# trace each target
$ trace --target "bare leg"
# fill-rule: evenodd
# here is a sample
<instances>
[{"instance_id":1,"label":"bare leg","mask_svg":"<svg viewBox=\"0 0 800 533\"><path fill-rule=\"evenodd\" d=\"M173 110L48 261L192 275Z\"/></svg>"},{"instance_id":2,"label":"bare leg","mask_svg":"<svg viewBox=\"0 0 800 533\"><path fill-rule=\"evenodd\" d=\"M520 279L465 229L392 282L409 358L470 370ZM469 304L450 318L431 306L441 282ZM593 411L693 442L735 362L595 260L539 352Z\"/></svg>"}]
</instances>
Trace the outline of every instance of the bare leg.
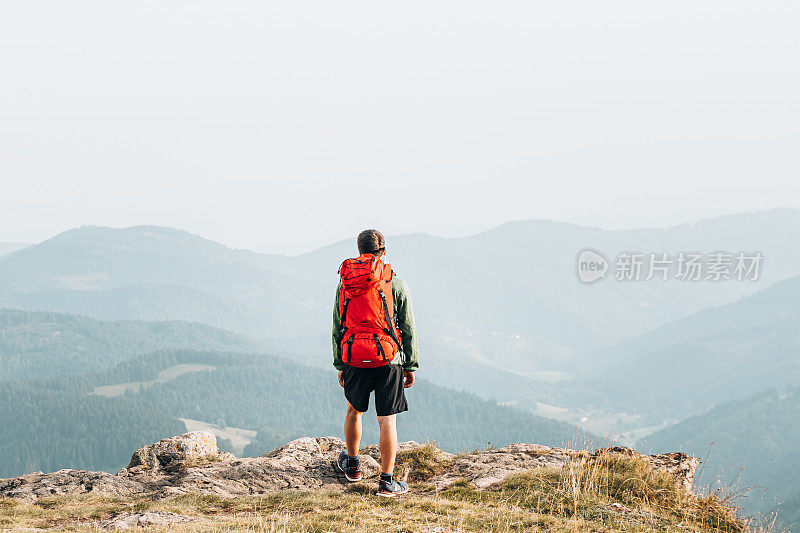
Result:
<instances>
[{"instance_id":1,"label":"bare leg","mask_svg":"<svg viewBox=\"0 0 800 533\"><path fill-rule=\"evenodd\" d=\"M344 428L345 438L348 456L354 457L358 455L362 433L362 413L358 411L348 402Z\"/></svg>"},{"instance_id":2,"label":"bare leg","mask_svg":"<svg viewBox=\"0 0 800 533\"><path fill-rule=\"evenodd\" d=\"M381 473L392 474L394 469L395 457L397 446L396 414L387 416L379 416L378 419L380 430L380 436L379 445L381 453Z\"/></svg>"}]
</instances>

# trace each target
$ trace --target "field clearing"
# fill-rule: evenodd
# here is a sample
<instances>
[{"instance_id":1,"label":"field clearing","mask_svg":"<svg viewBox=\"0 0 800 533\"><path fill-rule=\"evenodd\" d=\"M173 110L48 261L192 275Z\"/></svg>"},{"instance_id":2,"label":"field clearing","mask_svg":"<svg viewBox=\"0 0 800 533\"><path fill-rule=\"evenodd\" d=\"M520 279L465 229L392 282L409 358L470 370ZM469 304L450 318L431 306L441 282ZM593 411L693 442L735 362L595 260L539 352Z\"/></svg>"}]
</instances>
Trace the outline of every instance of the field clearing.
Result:
<instances>
[{"instance_id":1,"label":"field clearing","mask_svg":"<svg viewBox=\"0 0 800 533\"><path fill-rule=\"evenodd\" d=\"M217 367L212 365L187 363L183 364L174 365L160 372L154 380L130 382L102 386L94 388L91 394L107 397L115 397L120 396L129 391L133 393L137 393L148 387L156 383L164 383L175 379L185 374L189 373L205 371L215 371Z\"/></svg>"}]
</instances>

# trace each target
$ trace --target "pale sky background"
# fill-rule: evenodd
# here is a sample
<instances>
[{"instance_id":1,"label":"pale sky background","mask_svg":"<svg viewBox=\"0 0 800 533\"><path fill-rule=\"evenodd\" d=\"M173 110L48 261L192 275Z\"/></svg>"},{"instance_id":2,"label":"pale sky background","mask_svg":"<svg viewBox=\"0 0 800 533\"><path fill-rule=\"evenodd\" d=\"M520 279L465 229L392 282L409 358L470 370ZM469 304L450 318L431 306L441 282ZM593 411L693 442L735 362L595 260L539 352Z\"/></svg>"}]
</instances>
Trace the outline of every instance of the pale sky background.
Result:
<instances>
[{"instance_id":1,"label":"pale sky background","mask_svg":"<svg viewBox=\"0 0 800 533\"><path fill-rule=\"evenodd\" d=\"M0 10L0 241L39 241L74 226L154 224L179 227L234 246L269 252L299 253L375 226L389 233L469 234L513 219L544 218L613 227L668 224L721 213L800 206L800 4L793 1L549 2L349 2L4 0Z\"/></svg>"}]
</instances>

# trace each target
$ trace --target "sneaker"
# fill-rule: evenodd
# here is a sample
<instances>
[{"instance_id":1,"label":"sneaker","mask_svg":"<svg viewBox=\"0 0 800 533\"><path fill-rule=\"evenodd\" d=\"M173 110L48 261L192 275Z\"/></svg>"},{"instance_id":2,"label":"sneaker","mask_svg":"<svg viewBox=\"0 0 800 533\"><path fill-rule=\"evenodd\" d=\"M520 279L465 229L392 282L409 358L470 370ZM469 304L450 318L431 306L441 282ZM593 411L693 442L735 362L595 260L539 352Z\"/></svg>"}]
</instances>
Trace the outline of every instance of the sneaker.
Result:
<instances>
[{"instance_id":1,"label":"sneaker","mask_svg":"<svg viewBox=\"0 0 800 533\"><path fill-rule=\"evenodd\" d=\"M362 480L362 473L360 467L360 463L357 457L351 460L348 455L346 450L343 450L340 454L336 463L337 468L342 472L343 472L347 480L351 482L356 482Z\"/></svg>"},{"instance_id":2,"label":"sneaker","mask_svg":"<svg viewBox=\"0 0 800 533\"><path fill-rule=\"evenodd\" d=\"M384 497L394 497L398 495L406 493L408 491L408 487L405 482L392 479L391 481L387 481L380 479L377 494Z\"/></svg>"}]
</instances>

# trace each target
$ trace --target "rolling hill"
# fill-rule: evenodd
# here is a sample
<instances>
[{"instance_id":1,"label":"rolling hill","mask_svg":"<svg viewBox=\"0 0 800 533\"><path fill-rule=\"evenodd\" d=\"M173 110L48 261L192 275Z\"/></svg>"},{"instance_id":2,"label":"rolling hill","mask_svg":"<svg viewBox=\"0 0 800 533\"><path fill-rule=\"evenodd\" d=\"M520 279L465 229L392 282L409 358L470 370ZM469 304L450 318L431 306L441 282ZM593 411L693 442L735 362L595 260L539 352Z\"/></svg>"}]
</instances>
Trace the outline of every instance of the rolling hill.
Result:
<instances>
[{"instance_id":1,"label":"rolling hill","mask_svg":"<svg viewBox=\"0 0 800 533\"><path fill-rule=\"evenodd\" d=\"M680 449L695 456L708 457L698 479L701 484L714 485L719 478L724 486L755 487L743 502L749 510L766 512L775 507L778 502L785 502L781 508L782 520L791 523L800 513L800 508L796 498L798 491L796 472L800 471L800 427L797 423L800 418L800 389L795 387L782 392L773 389L759 394L720 405L700 415L689 418L671 427L644 438L639 447L648 450Z\"/></svg>"},{"instance_id":2,"label":"rolling hill","mask_svg":"<svg viewBox=\"0 0 800 533\"><path fill-rule=\"evenodd\" d=\"M304 282L282 269L282 259L229 248L183 231L154 227L140 227L118 230L107 228L85 227L66 232L44 242L0 259L0 297L7 307L64 312L106 319L181 320L202 322L253 336L291 335L300 333L308 318L307 309L316 293Z\"/></svg>"},{"instance_id":3,"label":"rolling hill","mask_svg":"<svg viewBox=\"0 0 800 533\"><path fill-rule=\"evenodd\" d=\"M29 378L100 371L140 354L167 348L186 348L251 352L264 350L262 344L237 334L202 324L182 322L102 321L66 314L0 309L0 379Z\"/></svg>"},{"instance_id":4,"label":"rolling hill","mask_svg":"<svg viewBox=\"0 0 800 533\"><path fill-rule=\"evenodd\" d=\"M755 294L726 305L708 309L629 340L591 356L600 361L620 361L593 379L571 384L573 394L581 403L602 402L613 411L627 406L645 415L648 420L640 423L658 424L665 420L679 420L691 415L701 413L715 405L758 393L771 387L786 387L800 383L800 294L800 277L795 277L775 284Z\"/></svg>"}]
</instances>

